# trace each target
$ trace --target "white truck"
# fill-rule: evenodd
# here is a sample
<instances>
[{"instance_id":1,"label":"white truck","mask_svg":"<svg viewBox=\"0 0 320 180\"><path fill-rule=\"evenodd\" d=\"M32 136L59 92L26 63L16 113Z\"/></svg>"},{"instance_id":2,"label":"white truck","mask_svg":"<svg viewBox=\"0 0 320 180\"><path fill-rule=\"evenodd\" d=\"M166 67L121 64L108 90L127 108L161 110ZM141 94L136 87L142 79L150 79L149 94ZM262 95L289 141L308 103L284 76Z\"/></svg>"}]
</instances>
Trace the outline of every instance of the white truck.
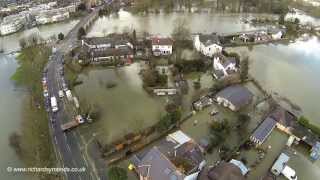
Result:
<instances>
[{"instance_id":1,"label":"white truck","mask_svg":"<svg viewBox=\"0 0 320 180\"><path fill-rule=\"evenodd\" d=\"M51 100L51 107L53 112L57 112L58 111L58 107L57 100L55 96L52 96L50 100Z\"/></svg>"},{"instance_id":2,"label":"white truck","mask_svg":"<svg viewBox=\"0 0 320 180\"><path fill-rule=\"evenodd\" d=\"M66 93L67 99L70 101L74 100L73 99L72 94L70 90L65 91Z\"/></svg>"}]
</instances>

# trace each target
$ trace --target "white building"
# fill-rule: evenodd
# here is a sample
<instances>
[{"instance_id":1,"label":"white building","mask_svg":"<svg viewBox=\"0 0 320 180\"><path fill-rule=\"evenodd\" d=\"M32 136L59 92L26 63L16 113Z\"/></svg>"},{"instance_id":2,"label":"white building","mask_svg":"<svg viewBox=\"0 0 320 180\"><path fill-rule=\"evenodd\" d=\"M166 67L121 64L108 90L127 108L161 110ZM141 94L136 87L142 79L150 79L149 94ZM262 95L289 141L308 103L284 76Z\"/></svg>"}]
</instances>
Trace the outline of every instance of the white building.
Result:
<instances>
[{"instance_id":1,"label":"white building","mask_svg":"<svg viewBox=\"0 0 320 180\"><path fill-rule=\"evenodd\" d=\"M211 57L215 55L216 54L221 53L223 48L221 45L219 38L215 33L207 35L202 34L196 35L193 40L194 42L194 46L196 50L206 56Z\"/></svg>"},{"instance_id":2,"label":"white building","mask_svg":"<svg viewBox=\"0 0 320 180\"><path fill-rule=\"evenodd\" d=\"M44 11L35 16L36 23L41 25L43 24L59 22L59 21L63 21L69 18L70 16L68 11L62 10L57 9L57 10Z\"/></svg>"},{"instance_id":3,"label":"white building","mask_svg":"<svg viewBox=\"0 0 320 180\"><path fill-rule=\"evenodd\" d=\"M12 15L4 18L2 23L0 25L0 34L2 35L6 35L17 32L18 31L23 27L25 20L25 16L19 15Z\"/></svg>"},{"instance_id":4,"label":"white building","mask_svg":"<svg viewBox=\"0 0 320 180\"><path fill-rule=\"evenodd\" d=\"M233 73L238 71L237 65L235 57L226 57L222 55L218 55L220 56L215 56L213 59L213 61L214 75L216 79L221 79L219 78L225 77Z\"/></svg>"},{"instance_id":5,"label":"white building","mask_svg":"<svg viewBox=\"0 0 320 180\"><path fill-rule=\"evenodd\" d=\"M165 38L155 37L151 39L152 41L152 51L154 56L169 55L173 54L172 53L173 45L173 40L170 38Z\"/></svg>"}]
</instances>

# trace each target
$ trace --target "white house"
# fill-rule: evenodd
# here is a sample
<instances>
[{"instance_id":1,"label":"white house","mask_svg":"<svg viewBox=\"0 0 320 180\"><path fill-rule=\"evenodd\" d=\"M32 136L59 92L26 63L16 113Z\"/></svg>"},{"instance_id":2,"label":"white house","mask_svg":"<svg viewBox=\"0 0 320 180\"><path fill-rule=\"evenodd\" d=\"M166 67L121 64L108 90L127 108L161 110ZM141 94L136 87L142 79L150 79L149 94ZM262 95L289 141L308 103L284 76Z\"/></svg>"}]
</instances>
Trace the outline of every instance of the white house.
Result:
<instances>
[{"instance_id":1,"label":"white house","mask_svg":"<svg viewBox=\"0 0 320 180\"><path fill-rule=\"evenodd\" d=\"M155 38L151 38L152 47L152 51L154 56L169 55L173 54L172 53L173 45L173 40L171 38L167 38L153 37Z\"/></svg>"},{"instance_id":2,"label":"white house","mask_svg":"<svg viewBox=\"0 0 320 180\"><path fill-rule=\"evenodd\" d=\"M223 48L221 45L219 38L215 33L207 35L201 34L195 36L193 42L194 40L194 46L197 51L202 53L203 55L211 57L216 54L221 53Z\"/></svg>"},{"instance_id":3,"label":"white house","mask_svg":"<svg viewBox=\"0 0 320 180\"><path fill-rule=\"evenodd\" d=\"M219 79L226 76L230 75L232 73L237 71L238 70L235 57L226 57L222 55L218 55L220 56L216 56L213 58L213 62L214 74L215 78Z\"/></svg>"}]
</instances>

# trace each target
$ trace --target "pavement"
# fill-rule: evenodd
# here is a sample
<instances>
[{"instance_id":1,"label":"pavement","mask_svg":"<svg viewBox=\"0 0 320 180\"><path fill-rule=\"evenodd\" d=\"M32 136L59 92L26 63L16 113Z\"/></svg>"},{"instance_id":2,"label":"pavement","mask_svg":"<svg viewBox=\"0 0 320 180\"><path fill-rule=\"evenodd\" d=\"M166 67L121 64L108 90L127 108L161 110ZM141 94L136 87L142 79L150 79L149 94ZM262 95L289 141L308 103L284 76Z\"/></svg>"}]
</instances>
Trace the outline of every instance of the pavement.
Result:
<instances>
[{"instance_id":1,"label":"pavement","mask_svg":"<svg viewBox=\"0 0 320 180\"><path fill-rule=\"evenodd\" d=\"M84 26L87 21L98 13L98 12L101 7L95 9L87 16L82 19L67 35L63 41L55 45L55 52L53 52L52 57L49 61L46 67L47 71L44 75L47 84L49 95L46 100L46 105L49 115L49 125L53 143L54 143L54 148L57 156L60 161L60 166L70 168L85 168L85 171L81 172L65 172L65 179L70 180L89 180L100 179L102 180L107 179L106 174L106 166L98 155L99 151L93 142L90 147L91 152L96 152L93 154L84 153L84 146L79 132L75 130L64 132L61 129L61 125L65 120L70 121L73 117L73 113L66 110L66 102L59 98L58 92L63 89L64 77L60 74L59 70L63 65L63 56L75 46L77 42L77 33L80 27ZM50 108L50 97L56 96L58 103L59 111L53 113Z\"/></svg>"}]
</instances>

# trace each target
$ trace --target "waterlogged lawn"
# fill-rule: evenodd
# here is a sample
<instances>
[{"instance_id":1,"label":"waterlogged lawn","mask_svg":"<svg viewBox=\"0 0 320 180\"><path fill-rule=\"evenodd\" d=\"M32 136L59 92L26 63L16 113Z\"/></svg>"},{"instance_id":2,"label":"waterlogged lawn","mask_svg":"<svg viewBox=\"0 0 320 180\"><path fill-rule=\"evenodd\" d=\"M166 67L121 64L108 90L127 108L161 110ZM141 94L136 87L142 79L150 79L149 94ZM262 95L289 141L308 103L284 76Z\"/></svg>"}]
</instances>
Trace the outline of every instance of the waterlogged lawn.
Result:
<instances>
[{"instance_id":1,"label":"waterlogged lawn","mask_svg":"<svg viewBox=\"0 0 320 180\"><path fill-rule=\"evenodd\" d=\"M76 94L79 95L80 103L93 104L101 109L101 118L95 122L82 128L83 134L89 134L90 137L93 131L98 138L102 140L106 143L121 137L128 133L138 131L150 126L159 121L161 114L165 113L164 109L165 99L157 97L151 96L144 91L139 74L140 68L139 64L134 64L129 66L114 69L102 68L89 68L79 75L79 80L83 81L83 84L75 87ZM113 84L112 88L107 85Z\"/></svg>"}]
</instances>

